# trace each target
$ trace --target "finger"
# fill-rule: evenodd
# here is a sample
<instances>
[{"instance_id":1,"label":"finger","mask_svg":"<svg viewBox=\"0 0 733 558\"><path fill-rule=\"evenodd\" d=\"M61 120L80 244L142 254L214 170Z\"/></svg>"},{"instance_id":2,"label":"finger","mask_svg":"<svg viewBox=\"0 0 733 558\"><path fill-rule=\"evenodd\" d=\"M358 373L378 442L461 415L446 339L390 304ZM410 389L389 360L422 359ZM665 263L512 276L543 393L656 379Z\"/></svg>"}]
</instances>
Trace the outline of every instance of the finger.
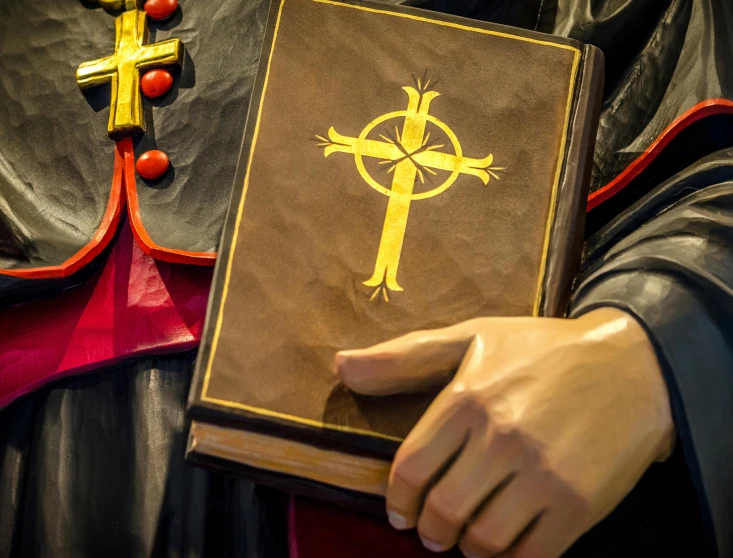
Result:
<instances>
[{"instance_id":1,"label":"finger","mask_svg":"<svg viewBox=\"0 0 733 558\"><path fill-rule=\"evenodd\" d=\"M481 504L491 497L496 498L495 493L502 494L509 489L502 486L507 482L510 488L516 483L510 480L521 464L523 452L518 441L506 436L491 434L493 427L484 423L478 427L474 426L464 450L444 475L428 493L418 521L418 531L426 546L440 548L446 550L454 546L458 541L460 534Z\"/></svg>"},{"instance_id":2,"label":"finger","mask_svg":"<svg viewBox=\"0 0 733 558\"><path fill-rule=\"evenodd\" d=\"M506 551L531 523L539 517L548 504L548 499L544 492L542 482L519 474L493 497L471 523L466 530L460 542L460 547L465 556L472 558L496 555Z\"/></svg>"},{"instance_id":3,"label":"finger","mask_svg":"<svg viewBox=\"0 0 733 558\"><path fill-rule=\"evenodd\" d=\"M437 398L400 447L395 457L391 471L386 496L387 511L390 521L395 528L406 529L415 527L422 502L429 487L446 467L460 452L468 433L468 424L463 415L454 413L449 403L449 399L443 391Z\"/></svg>"},{"instance_id":4,"label":"finger","mask_svg":"<svg viewBox=\"0 0 733 558\"><path fill-rule=\"evenodd\" d=\"M551 509L541 515L535 525L520 537L512 551L512 558L558 558L579 538L582 533L576 526L578 522L571 521L569 516L556 509Z\"/></svg>"},{"instance_id":5,"label":"finger","mask_svg":"<svg viewBox=\"0 0 733 558\"><path fill-rule=\"evenodd\" d=\"M346 386L357 392L369 395L386 395L421 389L448 380L459 365L478 328L478 320L472 320L446 328L428 331L418 331L366 349L338 352L335 358L336 372Z\"/></svg>"}]
</instances>

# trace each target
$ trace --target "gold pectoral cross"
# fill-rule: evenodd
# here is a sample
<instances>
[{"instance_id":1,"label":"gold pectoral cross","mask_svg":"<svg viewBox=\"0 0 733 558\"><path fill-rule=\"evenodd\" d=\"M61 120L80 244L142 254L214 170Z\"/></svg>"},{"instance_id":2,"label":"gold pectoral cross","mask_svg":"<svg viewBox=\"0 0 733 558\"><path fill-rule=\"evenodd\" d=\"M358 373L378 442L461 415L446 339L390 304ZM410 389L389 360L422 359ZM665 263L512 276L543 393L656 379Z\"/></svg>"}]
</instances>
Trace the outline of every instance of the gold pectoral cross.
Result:
<instances>
[{"instance_id":1,"label":"gold pectoral cross","mask_svg":"<svg viewBox=\"0 0 733 558\"><path fill-rule=\"evenodd\" d=\"M140 133L144 131L142 99L140 88L140 71L158 67L180 64L182 56L182 47L179 39L171 39L150 45L146 44L148 33L145 11L133 9L123 13L116 18L115 24L116 30L115 53L105 58L81 64L76 73L77 82L82 89L104 84L111 83L110 115L108 129L110 135Z\"/></svg>"},{"instance_id":2,"label":"gold pectoral cross","mask_svg":"<svg viewBox=\"0 0 733 558\"><path fill-rule=\"evenodd\" d=\"M403 290L396 279L407 225L411 202L436 196L446 191L462 173L479 177L485 186L492 176L499 179L495 172L504 169L492 167L493 155L480 159L464 157L460 143L451 129L440 120L429 114L431 102L441 94L434 91L419 91L412 87L403 87L409 97L407 110L385 114L371 122L358 137L342 136L331 126L327 137L316 136L327 157L333 153L340 152L354 155L357 167L363 179L373 188L389 197L375 268L372 277L363 283L367 286L376 287L372 299L382 290L384 298L388 300L386 290L399 291ZM391 188L387 189L374 179L366 169L363 161L364 157L380 159L380 165L389 165L386 172L393 173ZM368 138L370 132L387 120L404 118L401 134L395 127L395 136L391 138L380 134L383 141ZM427 175L437 175L436 170L451 172L450 176L440 185L426 192L415 194L414 189L418 178L423 184ZM447 136L454 149L454 154L437 151L446 146L430 141L430 133L425 133L428 123L435 125Z\"/></svg>"}]
</instances>

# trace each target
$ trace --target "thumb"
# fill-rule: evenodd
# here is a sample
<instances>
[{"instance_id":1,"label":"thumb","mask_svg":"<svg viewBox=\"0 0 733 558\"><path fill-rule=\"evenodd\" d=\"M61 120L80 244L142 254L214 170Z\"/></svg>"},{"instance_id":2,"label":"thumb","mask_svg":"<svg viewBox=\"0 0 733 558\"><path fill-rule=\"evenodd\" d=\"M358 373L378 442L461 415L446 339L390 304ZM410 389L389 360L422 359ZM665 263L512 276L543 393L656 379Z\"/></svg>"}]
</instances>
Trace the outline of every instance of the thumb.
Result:
<instances>
[{"instance_id":1,"label":"thumb","mask_svg":"<svg viewBox=\"0 0 733 558\"><path fill-rule=\"evenodd\" d=\"M335 358L335 371L345 385L353 391L367 395L388 395L422 390L432 385L447 382L459 366L479 327L478 320L471 320L447 328L425 331L419 331L364 349L338 352Z\"/></svg>"}]
</instances>

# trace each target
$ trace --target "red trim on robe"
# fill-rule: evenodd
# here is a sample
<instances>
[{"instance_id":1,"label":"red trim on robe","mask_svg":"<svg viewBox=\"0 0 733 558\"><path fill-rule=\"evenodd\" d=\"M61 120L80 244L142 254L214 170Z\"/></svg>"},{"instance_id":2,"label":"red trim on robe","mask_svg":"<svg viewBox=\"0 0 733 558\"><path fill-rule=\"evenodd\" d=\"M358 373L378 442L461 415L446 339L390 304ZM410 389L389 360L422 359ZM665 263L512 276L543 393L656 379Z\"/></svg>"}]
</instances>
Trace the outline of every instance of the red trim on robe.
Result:
<instances>
[{"instance_id":1,"label":"red trim on robe","mask_svg":"<svg viewBox=\"0 0 733 558\"><path fill-rule=\"evenodd\" d=\"M104 250L115 235L125 201L123 174L123 158L121 154L121 147L118 142L115 149L112 185L111 192L106 209L99 226L91 240L79 251L60 265L43 267L19 269L0 269L0 274L13 277L33 279L61 278L70 276L88 264Z\"/></svg>"},{"instance_id":2,"label":"red trim on robe","mask_svg":"<svg viewBox=\"0 0 733 558\"><path fill-rule=\"evenodd\" d=\"M138 200L134 153L130 139L126 139L119 143L129 142L129 146L123 146L124 158L124 175L127 186L128 214L132 230L136 240L146 254L159 260L177 264L186 264L206 266L214 266L218 254L214 252L195 252L165 248L160 246L153 241L146 230L142 221Z\"/></svg>"},{"instance_id":3,"label":"red trim on robe","mask_svg":"<svg viewBox=\"0 0 733 558\"><path fill-rule=\"evenodd\" d=\"M104 251L115 236L123 210L127 202L129 217L135 237L145 253L162 261L181 264L189 264L203 266L215 266L217 254L212 252L197 252L169 249L157 245L149 236L142 223L138 202L133 145L129 137L116 142L111 192L105 212L97 229L91 240L76 253L60 265L31 268L7 269L0 269L0 275L31 279L64 278L76 273Z\"/></svg>"},{"instance_id":4,"label":"red trim on robe","mask_svg":"<svg viewBox=\"0 0 733 558\"><path fill-rule=\"evenodd\" d=\"M661 153L665 147L691 125L709 116L721 114L733 114L733 102L726 99L709 99L698 104L680 116L661 133L645 151L612 181L589 196L586 211L590 211L617 194L627 186L645 170Z\"/></svg>"}]
</instances>

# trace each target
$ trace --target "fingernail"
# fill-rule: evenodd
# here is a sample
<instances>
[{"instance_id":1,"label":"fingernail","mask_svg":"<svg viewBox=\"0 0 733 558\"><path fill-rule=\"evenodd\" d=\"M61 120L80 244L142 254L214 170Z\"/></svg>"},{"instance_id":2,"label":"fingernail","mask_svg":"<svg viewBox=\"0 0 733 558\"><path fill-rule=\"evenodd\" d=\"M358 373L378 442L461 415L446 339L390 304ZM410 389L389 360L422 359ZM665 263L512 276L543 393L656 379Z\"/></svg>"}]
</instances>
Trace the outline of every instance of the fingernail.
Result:
<instances>
[{"instance_id":1,"label":"fingernail","mask_svg":"<svg viewBox=\"0 0 733 558\"><path fill-rule=\"evenodd\" d=\"M395 512L388 512L388 518L390 523L395 529L400 530L404 530L408 527L406 518L403 516Z\"/></svg>"},{"instance_id":2,"label":"fingernail","mask_svg":"<svg viewBox=\"0 0 733 558\"><path fill-rule=\"evenodd\" d=\"M443 551L444 550L442 546L435 542L425 539L421 539L423 546L428 550L432 552L438 553Z\"/></svg>"}]
</instances>

